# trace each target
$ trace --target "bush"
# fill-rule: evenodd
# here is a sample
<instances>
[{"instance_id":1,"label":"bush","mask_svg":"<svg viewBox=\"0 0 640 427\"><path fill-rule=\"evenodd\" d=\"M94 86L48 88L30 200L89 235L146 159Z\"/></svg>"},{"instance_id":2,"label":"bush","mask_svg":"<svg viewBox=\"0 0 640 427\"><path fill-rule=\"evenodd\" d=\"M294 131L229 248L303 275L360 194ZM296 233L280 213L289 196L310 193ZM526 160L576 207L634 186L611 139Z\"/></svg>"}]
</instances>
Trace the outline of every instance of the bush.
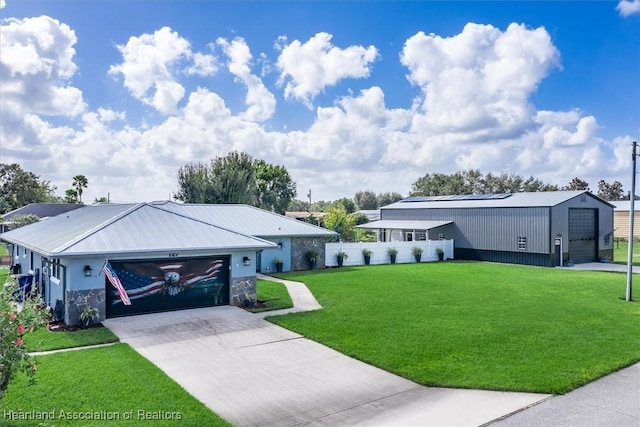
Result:
<instances>
[{"instance_id":1,"label":"bush","mask_svg":"<svg viewBox=\"0 0 640 427\"><path fill-rule=\"evenodd\" d=\"M35 362L23 345L23 336L33 331L46 323L48 312L38 296L28 294L23 296L21 305L18 305L18 299L21 295L17 281L11 277L4 285L0 285L0 398L1 400L10 382L18 371L23 371L29 378L31 384L37 368Z\"/></svg>"}]
</instances>

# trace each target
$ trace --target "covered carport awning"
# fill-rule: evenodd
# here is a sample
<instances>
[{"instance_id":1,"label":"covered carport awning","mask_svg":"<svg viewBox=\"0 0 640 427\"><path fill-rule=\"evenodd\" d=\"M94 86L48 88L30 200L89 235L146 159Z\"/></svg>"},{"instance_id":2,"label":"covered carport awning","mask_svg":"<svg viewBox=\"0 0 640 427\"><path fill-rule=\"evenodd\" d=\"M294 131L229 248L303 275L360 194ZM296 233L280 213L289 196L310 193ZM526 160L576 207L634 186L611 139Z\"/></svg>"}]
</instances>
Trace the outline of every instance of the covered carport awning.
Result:
<instances>
[{"instance_id":1,"label":"covered carport awning","mask_svg":"<svg viewBox=\"0 0 640 427\"><path fill-rule=\"evenodd\" d=\"M453 221L437 221L415 220L379 220L356 226L357 228L370 229L385 229L408 230L429 230L453 223Z\"/></svg>"}]
</instances>

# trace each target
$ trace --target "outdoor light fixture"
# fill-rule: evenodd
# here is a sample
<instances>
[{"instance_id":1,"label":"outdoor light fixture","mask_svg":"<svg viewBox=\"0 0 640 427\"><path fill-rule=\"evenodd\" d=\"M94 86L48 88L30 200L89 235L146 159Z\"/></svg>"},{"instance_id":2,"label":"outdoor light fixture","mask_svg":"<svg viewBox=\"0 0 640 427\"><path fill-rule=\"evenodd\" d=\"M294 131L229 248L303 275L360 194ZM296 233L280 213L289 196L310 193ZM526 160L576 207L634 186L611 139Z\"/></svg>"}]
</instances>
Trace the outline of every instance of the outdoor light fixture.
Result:
<instances>
[{"instance_id":1,"label":"outdoor light fixture","mask_svg":"<svg viewBox=\"0 0 640 427\"><path fill-rule=\"evenodd\" d=\"M250 264L250 258L246 256L244 257L243 258L243 263L245 266L249 266Z\"/></svg>"},{"instance_id":2,"label":"outdoor light fixture","mask_svg":"<svg viewBox=\"0 0 640 427\"><path fill-rule=\"evenodd\" d=\"M92 275L92 269L89 265L85 265L84 268L84 276L87 277L91 277Z\"/></svg>"},{"instance_id":3,"label":"outdoor light fixture","mask_svg":"<svg viewBox=\"0 0 640 427\"><path fill-rule=\"evenodd\" d=\"M281 249L283 248L283 242L280 241L276 244L280 247L278 248Z\"/></svg>"}]
</instances>

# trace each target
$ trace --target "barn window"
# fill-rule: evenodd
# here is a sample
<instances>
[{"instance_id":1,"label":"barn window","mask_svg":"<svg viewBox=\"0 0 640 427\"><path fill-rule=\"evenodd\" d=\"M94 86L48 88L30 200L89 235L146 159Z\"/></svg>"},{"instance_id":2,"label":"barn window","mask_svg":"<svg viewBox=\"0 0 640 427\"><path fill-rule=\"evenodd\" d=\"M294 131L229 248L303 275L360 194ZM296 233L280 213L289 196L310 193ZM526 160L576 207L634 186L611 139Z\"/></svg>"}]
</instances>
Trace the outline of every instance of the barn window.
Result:
<instances>
[{"instance_id":1,"label":"barn window","mask_svg":"<svg viewBox=\"0 0 640 427\"><path fill-rule=\"evenodd\" d=\"M527 238L525 237L518 237L518 250L526 250L527 244Z\"/></svg>"}]
</instances>

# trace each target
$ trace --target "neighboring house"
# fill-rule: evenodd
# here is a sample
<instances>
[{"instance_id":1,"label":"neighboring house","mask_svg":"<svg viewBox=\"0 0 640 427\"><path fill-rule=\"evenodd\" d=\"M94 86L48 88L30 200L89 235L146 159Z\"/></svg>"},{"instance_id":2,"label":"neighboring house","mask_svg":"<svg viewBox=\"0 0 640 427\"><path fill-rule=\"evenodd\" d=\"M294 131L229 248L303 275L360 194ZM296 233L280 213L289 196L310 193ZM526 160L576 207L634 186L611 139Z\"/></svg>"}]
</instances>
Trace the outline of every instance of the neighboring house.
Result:
<instances>
[{"instance_id":1,"label":"neighboring house","mask_svg":"<svg viewBox=\"0 0 640 427\"><path fill-rule=\"evenodd\" d=\"M302 262L295 257L311 248L324 249L324 239L334 236L332 232L249 206L239 205L181 205L170 201L134 204L105 204L88 206L1 234L0 239L13 244L14 264L19 262L23 273L33 272L38 287L48 305L54 308L57 316L69 324L79 324L79 315L85 305L97 306L101 320L110 317L187 308L233 304L240 305L256 298L256 270L267 253L270 259L289 255L287 268L303 268ZM125 305L102 271L106 261L110 263L126 289L132 304ZM254 236L260 232L271 240Z\"/></svg>"},{"instance_id":2,"label":"neighboring house","mask_svg":"<svg viewBox=\"0 0 640 427\"><path fill-rule=\"evenodd\" d=\"M83 207L83 204L71 203L32 203L6 213L2 215L2 222L0 225L0 233L8 231L11 223L11 219L16 216L27 215L34 215L42 219L56 216L63 213Z\"/></svg>"},{"instance_id":3,"label":"neighboring house","mask_svg":"<svg viewBox=\"0 0 640 427\"><path fill-rule=\"evenodd\" d=\"M319 227L322 223L322 219L326 214L326 212L319 212L297 211L288 211L284 213L286 217L295 219L300 221L309 222L311 217Z\"/></svg>"},{"instance_id":4,"label":"neighboring house","mask_svg":"<svg viewBox=\"0 0 640 427\"><path fill-rule=\"evenodd\" d=\"M378 241L397 241L454 239L454 259L478 260L544 266L556 266L568 262L581 263L613 258L613 205L586 191L559 191L551 192L488 194L452 196L411 197L381 208L381 219L358 227L378 230Z\"/></svg>"},{"instance_id":5,"label":"neighboring house","mask_svg":"<svg viewBox=\"0 0 640 427\"><path fill-rule=\"evenodd\" d=\"M370 221L376 221L380 219L380 211L381 210L378 209L374 210L361 210L357 212L360 213L366 216L369 222Z\"/></svg>"},{"instance_id":6,"label":"neighboring house","mask_svg":"<svg viewBox=\"0 0 640 427\"><path fill-rule=\"evenodd\" d=\"M609 202L614 206L614 237L628 240L629 236L629 231L630 201L613 201ZM634 200L634 230L633 234L634 238L640 238L640 200Z\"/></svg>"}]
</instances>

